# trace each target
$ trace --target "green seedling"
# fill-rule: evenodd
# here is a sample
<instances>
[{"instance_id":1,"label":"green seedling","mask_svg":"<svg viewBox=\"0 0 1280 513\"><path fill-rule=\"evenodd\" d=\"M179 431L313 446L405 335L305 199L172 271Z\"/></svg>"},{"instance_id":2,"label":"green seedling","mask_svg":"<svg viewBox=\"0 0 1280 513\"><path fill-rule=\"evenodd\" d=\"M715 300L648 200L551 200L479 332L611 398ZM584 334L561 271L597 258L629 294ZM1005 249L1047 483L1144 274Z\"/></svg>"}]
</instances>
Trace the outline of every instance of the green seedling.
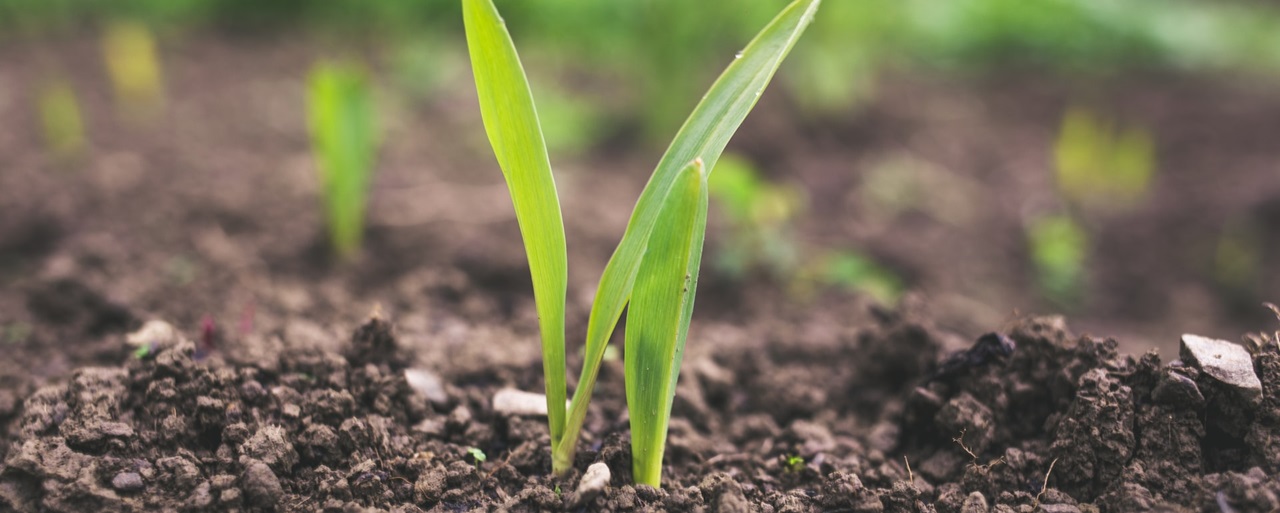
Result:
<instances>
[{"instance_id":1,"label":"green seedling","mask_svg":"<svg viewBox=\"0 0 1280 513\"><path fill-rule=\"evenodd\" d=\"M323 203L330 240L334 252L341 258L349 260L355 256L361 245L368 191L378 143L374 105L366 72L351 64L321 63L314 68L308 79L308 118L313 150L319 168Z\"/></svg>"},{"instance_id":2,"label":"green seedling","mask_svg":"<svg viewBox=\"0 0 1280 513\"><path fill-rule=\"evenodd\" d=\"M785 455L781 457L782 462L784 469L788 472L794 473L803 470L806 463L803 457L799 455L794 454L792 455Z\"/></svg>"},{"instance_id":3,"label":"green seedling","mask_svg":"<svg viewBox=\"0 0 1280 513\"><path fill-rule=\"evenodd\" d=\"M477 467L482 463L484 463L487 459L487 455L480 449L475 447L471 447L467 449L467 453L474 461Z\"/></svg>"},{"instance_id":4,"label":"green seedling","mask_svg":"<svg viewBox=\"0 0 1280 513\"><path fill-rule=\"evenodd\" d=\"M715 263L719 270L732 277L739 278L755 269L764 269L779 277L789 276L798 265L801 251L792 234L792 220L804 209L806 202L805 194L798 188L765 180L746 158L727 153L720 161L708 181L709 193L716 202L729 230L729 237L724 241Z\"/></svg>"},{"instance_id":5,"label":"green seedling","mask_svg":"<svg viewBox=\"0 0 1280 513\"><path fill-rule=\"evenodd\" d=\"M1083 291L1085 263L1088 250L1088 235L1082 227L1068 215L1052 215L1035 220L1028 228L1028 236L1032 261L1035 268L1038 283L1048 298L1062 305L1071 305L1078 301Z\"/></svg>"},{"instance_id":6,"label":"green seedling","mask_svg":"<svg viewBox=\"0 0 1280 513\"><path fill-rule=\"evenodd\" d=\"M1223 227L1215 247L1213 263L1213 277L1220 287L1237 294L1248 295L1257 288L1264 262L1260 231L1253 223L1237 220L1228 223Z\"/></svg>"},{"instance_id":7,"label":"green seedling","mask_svg":"<svg viewBox=\"0 0 1280 513\"><path fill-rule=\"evenodd\" d=\"M82 156L86 148L85 130L80 105L74 90L69 83L63 80L57 80L48 84L40 91L38 103L40 120L46 145L52 154L57 158L64 161L70 161Z\"/></svg>"},{"instance_id":8,"label":"green seedling","mask_svg":"<svg viewBox=\"0 0 1280 513\"><path fill-rule=\"evenodd\" d=\"M1154 144L1148 132L1138 127L1117 128L1115 123L1100 118L1089 111L1079 108L1071 108L1065 115L1054 148L1056 176L1059 189L1066 199L1077 204L1120 206L1130 205L1143 198L1149 189L1155 170Z\"/></svg>"},{"instance_id":9,"label":"green seedling","mask_svg":"<svg viewBox=\"0 0 1280 513\"><path fill-rule=\"evenodd\" d=\"M832 286L863 293L886 305L895 304L905 287L898 276L869 257L850 251L822 251L799 244L793 232L792 220L806 209L806 197L800 189L782 184L771 183L761 177L746 159L728 153L720 160L714 173L708 181L710 196L718 203L730 232L728 239L722 243L716 264L719 270L732 277L739 278L753 270L761 269L789 282L790 294L801 299L811 296L818 286Z\"/></svg>"},{"instance_id":10,"label":"green seedling","mask_svg":"<svg viewBox=\"0 0 1280 513\"><path fill-rule=\"evenodd\" d=\"M117 21L108 25L104 33L102 45L108 73L115 92L118 107L129 117L138 118L153 115L163 107L164 101L163 73L154 37L146 24L134 21Z\"/></svg>"},{"instance_id":11,"label":"green seedling","mask_svg":"<svg viewBox=\"0 0 1280 513\"><path fill-rule=\"evenodd\" d=\"M714 83L677 134L638 199L625 232L600 280L587 325L584 364L571 403L566 410L565 315L567 264L563 223L545 142L530 88L510 35L491 0L462 0L466 35L485 129L511 194L529 262L540 326L554 472L561 475L570 468L603 355L624 308L630 303L624 355L632 434L633 470L637 483L660 486L662 455L682 352L691 317L705 230L707 195L707 170L712 169L731 136L741 124L816 11L821 0L795 0L755 37Z\"/></svg>"},{"instance_id":12,"label":"green seedling","mask_svg":"<svg viewBox=\"0 0 1280 513\"><path fill-rule=\"evenodd\" d=\"M817 260L813 267L816 278L820 283L836 286L864 293L882 304L889 305L896 304L905 288L898 275L869 257L852 251L832 251Z\"/></svg>"}]
</instances>

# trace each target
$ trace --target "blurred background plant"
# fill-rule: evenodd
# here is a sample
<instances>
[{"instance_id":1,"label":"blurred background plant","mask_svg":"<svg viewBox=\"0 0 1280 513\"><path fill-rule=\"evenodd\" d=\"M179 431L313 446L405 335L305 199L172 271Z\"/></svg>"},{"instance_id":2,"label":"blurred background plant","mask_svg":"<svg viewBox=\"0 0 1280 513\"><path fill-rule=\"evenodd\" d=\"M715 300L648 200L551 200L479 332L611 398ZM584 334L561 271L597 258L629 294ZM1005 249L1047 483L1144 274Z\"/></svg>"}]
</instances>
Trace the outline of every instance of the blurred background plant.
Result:
<instances>
[{"instance_id":1,"label":"blurred background plant","mask_svg":"<svg viewBox=\"0 0 1280 513\"><path fill-rule=\"evenodd\" d=\"M164 101L163 73L154 37L147 24L130 20L119 20L110 23L104 28L103 49L107 71L115 92L117 105L124 116L141 120L157 115L163 109Z\"/></svg>"},{"instance_id":2,"label":"blurred background plant","mask_svg":"<svg viewBox=\"0 0 1280 513\"><path fill-rule=\"evenodd\" d=\"M1118 127L1115 123L1101 119L1094 113L1079 107L1072 107L1066 111L1054 149L1057 185L1063 197L1070 203L1094 208L1119 209L1130 206L1140 201L1149 190L1156 168L1154 143L1148 131L1138 127Z\"/></svg>"},{"instance_id":3,"label":"blurred background plant","mask_svg":"<svg viewBox=\"0 0 1280 513\"><path fill-rule=\"evenodd\" d=\"M746 157L727 153L718 163L708 180L709 191L723 224L724 236L715 244L713 269L733 280L744 280L750 275L761 275L785 285L790 295L797 300L810 300L824 287L837 287L866 294L884 305L894 305L904 290L903 282L895 273L868 256L852 250L822 248L800 242L793 225L798 218L807 214L807 198L803 190L795 185L773 183L765 179Z\"/></svg>"},{"instance_id":4,"label":"blurred background plant","mask_svg":"<svg viewBox=\"0 0 1280 513\"><path fill-rule=\"evenodd\" d=\"M46 147L55 158L64 163L71 163L84 157L86 143L85 130L78 98L70 83L63 78L47 82L40 88L39 98L39 117Z\"/></svg>"},{"instance_id":5,"label":"blurred background plant","mask_svg":"<svg viewBox=\"0 0 1280 513\"><path fill-rule=\"evenodd\" d=\"M355 257L361 246L368 192L378 145L375 107L367 73L357 65L349 63L321 62L315 66L308 78L308 117L313 149L320 174L325 218L333 250L340 258L348 260Z\"/></svg>"}]
</instances>

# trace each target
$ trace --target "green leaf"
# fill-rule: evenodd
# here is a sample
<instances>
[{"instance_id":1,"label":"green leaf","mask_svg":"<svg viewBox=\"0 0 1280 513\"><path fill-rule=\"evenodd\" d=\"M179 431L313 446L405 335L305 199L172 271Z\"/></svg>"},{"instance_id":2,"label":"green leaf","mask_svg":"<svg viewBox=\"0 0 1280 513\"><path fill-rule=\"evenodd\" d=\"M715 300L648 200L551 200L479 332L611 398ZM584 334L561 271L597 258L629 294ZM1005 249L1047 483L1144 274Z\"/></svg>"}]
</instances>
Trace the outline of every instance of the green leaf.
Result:
<instances>
[{"instance_id":1,"label":"green leaf","mask_svg":"<svg viewBox=\"0 0 1280 513\"><path fill-rule=\"evenodd\" d=\"M627 302L641 262L641 257L667 195L682 168L699 158L706 169L712 169L727 143L761 95L784 58L812 19L821 0L795 0L767 25L742 51L714 83L680 130L661 160L638 200L623 237L606 267L597 290L588 324L584 365L570 408L564 443L555 449L553 465L557 472L567 469L573 459L576 438L586 415L586 410L605 348Z\"/></svg>"},{"instance_id":2,"label":"green leaf","mask_svg":"<svg viewBox=\"0 0 1280 513\"><path fill-rule=\"evenodd\" d=\"M625 347L626 391L631 427L633 471L637 483L659 487L663 454L672 404L692 313L705 230L707 207L707 188L702 163L699 159L688 166L679 174L658 215L657 222L663 229L653 231L640 263L627 318Z\"/></svg>"},{"instance_id":3,"label":"green leaf","mask_svg":"<svg viewBox=\"0 0 1280 513\"><path fill-rule=\"evenodd\" d=\"M369 181L376 150L376 132L373 102L365 73L355 66L322 62L314 68L308 79L308 118L313 147L320 169L324 205L331 242L336 253L343 258L353 257L361 243Z\"/></svg>"},{"instance_id":4,"label":"green leaf","mask_svg":"<svg viewBox=\"0 0 1280 513\"><path fill-rule=\"evenodd\" d=\"M549 423L553 447L557 446L565 431L566 376L565 371L564 327L567 280L566 244L560 207L543 136L527 79L507 29L491 0L463 0L464 24L484 125L511 194L529 262L540 326Z\"/></svg>"}]
</instances>

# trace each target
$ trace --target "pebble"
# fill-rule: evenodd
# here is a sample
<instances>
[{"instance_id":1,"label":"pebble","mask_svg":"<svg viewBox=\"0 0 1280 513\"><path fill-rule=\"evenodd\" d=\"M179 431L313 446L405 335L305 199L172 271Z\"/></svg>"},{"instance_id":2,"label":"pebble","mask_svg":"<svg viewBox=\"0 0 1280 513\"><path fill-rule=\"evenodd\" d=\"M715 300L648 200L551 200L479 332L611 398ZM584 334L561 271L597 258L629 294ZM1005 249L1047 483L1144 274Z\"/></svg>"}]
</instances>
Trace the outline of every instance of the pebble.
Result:
<instances>
[{"instance_id":1,"label":"pebble","mask_svg":"<svg viewBox=\"0 0 1280 513\"><path fill-rule=\"evenodd\" d=\"M178 339L177 331L169 323L158 320L152 320L147 322L138 330L132 333L126 334L126 343L131 346L136 347L148 346L167 347L176 343Z\"/></svg>"},{"instance_id":2,"label":"pebble","mask_svg":"<svg viewBox=\"0 0 1280 513\"><path fill-rule=\"evenodd\" d=\"M116 475L112 480L112 486L115 490L125 492L132 492L141 490L146 487L140 474L135 472L123 472Z\"/></svg>"},{"instance_id":3,"label":"pebble","mask_svg":"<svg viewBox=\"0 0 1280 513\"><path fill-rule=\"evenodd\" d=\"M1207 375L1224 384L1237 389L1246 396L1260 398L1262 391L1262 385L1254 370L1252 358L1244 347L1224 340L1213 339L1185 333L1181 339L1180 355L1183 360L1198 367Z\"/></svg>"},{"instance_id":4,"label":"pebble","mask_svg":"<svg viewBox=\"0 0 1280 513\"><path fill-rule=\"evenodd\" d=\"M240 485L248 505L266 509L274 508L283 495L283 489L278 479L269 466L264 463L256 461L249 464L241 476Z\"/></svg>"},{"instance_id":5,"label":"pebble","mask_svg":"<svg viewBox=\"0 0 1280 513\"><path fill-rule=\"evenodd\" d=\"M449 403L449 397L445 389L443 381L437 374L431 371L422 369L405 369L404 374L406 380L412 389L426 397L432 403L438 405L443 405Z\"/></svg>"},{"instance_id":6,"label":"pebble","mask_svg":"<svg viewBox=\"0 0 1280 513\"><path fill-rule=\"evenodd\" d=\"M611 479L611 471L605 463L601 462L597 462L589 466L583 475L576 490L577 500L579 505L588 503L605 490Z\"/></svg>"},{"instance_id":7,"label":"pebble","mask_svg":"<svg viewBox=\"0 0 1280 513\"><path fill-rule=\"evenodd\" d=\"M494 411L503 414L529 416L546 416L548 412L546 395L528 392L512 388L505 388L498 391L493 397L492 404ZM568 401L566 401L566 409L568 406Z\"/></svg>"}]
</instances>

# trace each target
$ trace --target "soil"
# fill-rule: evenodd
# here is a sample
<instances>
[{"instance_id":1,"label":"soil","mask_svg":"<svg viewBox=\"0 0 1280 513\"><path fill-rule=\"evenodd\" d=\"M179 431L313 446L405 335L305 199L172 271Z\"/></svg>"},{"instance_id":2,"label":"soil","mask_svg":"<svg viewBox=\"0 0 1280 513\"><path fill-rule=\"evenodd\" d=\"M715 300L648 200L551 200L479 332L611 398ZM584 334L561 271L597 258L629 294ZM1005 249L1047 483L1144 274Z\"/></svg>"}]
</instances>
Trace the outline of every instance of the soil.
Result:
<instances>
[{"instance_id":1,"label":"soil","mask_svg":"<svg viewBox=\"0 0 1280 513\"><path fill-rule=\"evenodd\" d=\"M21 42L0 49L0 118L17 127L37 127L29 99L50 70L72 78L82 95L92 147L77 161L52 159L35 129L0 132L0 345L0 511L272 510L523 511L1274 511L1280 504L1280 349L1273 337L1246 337L1261 394L1243 394L1177 354L1178 334L1189 331L1222 337L1275 326L1256 302L1280 285L1280 267L1264 268L1251 289L1224 292L1206 275L1205 256L1223 225L1243 219L1256 225L1264 257L1279 245L1274 170L1280 89L1183 77L1111 79L1094 91L1037 76L986 81L891 75L876 100L848 119L799 119L781 95L767 96L730 149L749 156L773 179L792 177L810 193L810 213L795 226L799 237L821 247L857 244L903 273L914 291L894 310L838 289L798 303L766 277L733 281L706 270L675 405L662 490L631 486L621 362L605 362L572 473L552 478L545 418L499 414L492 409L493 394L507 386L537 392L542 386L534 311L518 232L465 87L448 88L428 102L410 102L388 94L387 127L361 260L331 261L323 241L300 94L314 51L289 39L240 41L196 36L167 48L167 109L158 119L133 120L115 110L91 39L41 46L39 60ZM1090 333L1116 333L1116 339L1074 335L1061 318L1012 315L1054 309L1033 292L1020 233L1027 212L1053 203L1045 153L1063 107L1084 99L1151 127L1160 143L1161 174L1150 199L1135 209L1084 214L1100 235L1089 300L1071 314ZM641 149L610 146L557 167L572 259L569 333L582 334L594 284L622 228L654 158ZM963 214L921 208L886 215L861 195L871 169L905 162L921 180L925 206L958 196ZM594 461L611 467L610 487L593 498L577 496L578 477ZM168 321L176 330L145 339L142 352L124 340L150 320ZM406 368L437 376L439 386L423 393L404 379ZM1010 337L1012 352L992 347L990 330Z\"/></svg>"}]
</instances>

